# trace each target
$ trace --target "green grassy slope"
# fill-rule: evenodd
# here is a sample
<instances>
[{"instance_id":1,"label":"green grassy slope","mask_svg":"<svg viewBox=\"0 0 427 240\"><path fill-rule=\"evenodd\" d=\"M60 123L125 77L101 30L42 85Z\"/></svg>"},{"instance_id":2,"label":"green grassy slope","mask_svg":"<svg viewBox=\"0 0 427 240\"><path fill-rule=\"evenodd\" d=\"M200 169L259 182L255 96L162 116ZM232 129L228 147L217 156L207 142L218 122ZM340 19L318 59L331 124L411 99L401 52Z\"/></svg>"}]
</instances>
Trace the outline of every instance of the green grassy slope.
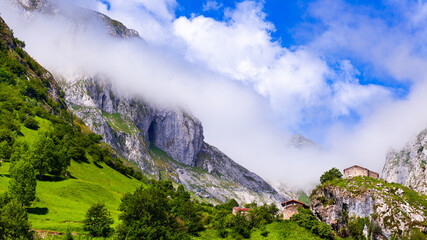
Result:
<instances>
[{"instance_id":1,"label":"green grassy slope","mask_svg":"<svg viewBox=\"0 0 427 240\"><path fill-rule=\"evenodd\" d=\"M104 203L110 211L115 221L114 225L118 225L118 217L119 213L118 208L123 194L127 192L132 192L143 183L139 181L122 174L102 163L98 166L93 163L90 155L87 155L88 162L79 163L72 161L68 170L72 177L68 179L64 179L37 182L37 198L33 205L29 208L29 217L32 223L32 227L36 229L51 230L61 232L65 232L68 228L75 232L83 232L81 221L84 219L85 213L91 204L98 202ZM16 140L29 143L30 147L36 140L39 133L49 130L50 122L44 119L36 117L40 127L38 130L31 130L21 125L21 132L24 134ZM9 177L8 172L10 163L6 162L1 165L0 170L0 193L5 192L8 187Z\"/></svg>"}]
</instances>

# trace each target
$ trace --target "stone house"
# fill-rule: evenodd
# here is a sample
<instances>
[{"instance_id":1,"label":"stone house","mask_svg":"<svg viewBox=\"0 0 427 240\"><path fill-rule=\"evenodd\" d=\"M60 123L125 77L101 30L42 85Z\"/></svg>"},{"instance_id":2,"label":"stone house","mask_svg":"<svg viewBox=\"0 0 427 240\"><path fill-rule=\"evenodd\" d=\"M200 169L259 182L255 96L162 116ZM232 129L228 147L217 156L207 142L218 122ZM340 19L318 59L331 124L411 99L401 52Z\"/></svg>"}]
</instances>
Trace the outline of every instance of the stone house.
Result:
<instances>
[{"instance_id":1,"label":"stone house","mask_svg":"<svg viewBox=\"0 0 427 240\"><path fill-rule=\"evenodd\" d=\"M293 199L285 202L282 202L281 204L284 209L283 214L283 219L286 220L290 219L293 215L298 213L298 208L301 207L306 208L310 208L304 203Z\"/></svg>"},{"instance_id":2,"label":"stone house","mask_svg":"<svg viewBox=\"0 0 427 240\"><path fill-rule=\"evenodd\" d=\"M232 213L233 215L237 215L237 213L241 212L241 214L248 214L250 210L250 208L249 208L233 207Z\"/></svg>"},{"instance_id":3,"label":"stone house","mask_svg":"<svg viewBox=\"0 0 427 240\"><path fill-rule=\"evenodd\" d=\"M344 169L344 178L349 178L357 176L366 176L374 178L379 178L379 174L378 173L362 167L357 165L354 165L354 166Z\"/></svg>"}]
</instances>

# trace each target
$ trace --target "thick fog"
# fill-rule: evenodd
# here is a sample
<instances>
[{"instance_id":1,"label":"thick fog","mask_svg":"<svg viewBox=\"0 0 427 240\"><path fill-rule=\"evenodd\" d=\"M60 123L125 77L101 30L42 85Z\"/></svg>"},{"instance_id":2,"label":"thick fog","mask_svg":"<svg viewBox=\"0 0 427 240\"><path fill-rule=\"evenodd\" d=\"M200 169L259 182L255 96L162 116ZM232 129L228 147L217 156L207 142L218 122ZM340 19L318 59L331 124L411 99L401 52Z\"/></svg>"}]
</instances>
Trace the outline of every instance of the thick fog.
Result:
<instances>
[{"instance_id":1,"label":"thick fog","mask_svg":"<svg viewBox=\"0 0 427 240\"><path fill-rule=\"evenodd\" d=\"M322 24L322 31L303 44L285 48L281 42L272 38L275 23L267 22L262 3L251 1L239 2L234 9L222 9L222 4L209 0L204 5L204 11L224 11L224 19L220 21L197 14L190 18L175 16L174 11L179 5L173 0L150 1L146 0L110 0L110 9L98 1L53 1L56 10L52 13L37 13L27 14L6 0L0 0L0 13L18 38L26 42L26 50L40 63L53 73L74 77L78 74L101 74L109 77L123 94L142 96L154 104L186 109L203 122L206 141L220 149L241 165L269 180L283 182L293 187L303 187L317 182L320 175L332 167L344 168L356 164L381 172L387 150L400 148L419 131L427 127L427 111L423 110L427 103L427 67L426 42L427 4L415 2L396 3L391 1L389 6L400 10L401 21L391 24L366 9L351 8L343 1L318 1L311 4L307 13ZM109 35L106 26L85 9L96 10L122 22L128 27L137 30L143 39L118 39ZM288 146L289 137L298 132L317 142L320 147L299 149ZM361 72L352 61L369 67L370 79L382 79L368 83L359 80ZM405 85L409 91L402 93Z\"/></svg>"}]
</instances>

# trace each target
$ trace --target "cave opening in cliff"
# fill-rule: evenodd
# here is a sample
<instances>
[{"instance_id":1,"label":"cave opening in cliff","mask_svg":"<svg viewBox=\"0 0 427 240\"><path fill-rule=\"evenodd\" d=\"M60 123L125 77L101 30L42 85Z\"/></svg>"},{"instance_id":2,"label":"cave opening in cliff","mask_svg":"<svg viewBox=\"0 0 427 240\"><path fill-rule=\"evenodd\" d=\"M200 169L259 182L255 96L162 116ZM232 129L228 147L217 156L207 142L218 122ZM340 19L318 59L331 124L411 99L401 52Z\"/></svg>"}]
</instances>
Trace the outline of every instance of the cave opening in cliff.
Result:
<instances>
[{"instance_id":1,"label":"cave opening in cliff","mask_svg":"<svg viewBox=\"0 0 427 240\"><path fill-rule=\"evenodd\" d=\"M148 138L150 146L153 145L154 145L155 141L155 124L157 124L153 121L150 125L148 131Z\"/></svg>"}]
</instances>

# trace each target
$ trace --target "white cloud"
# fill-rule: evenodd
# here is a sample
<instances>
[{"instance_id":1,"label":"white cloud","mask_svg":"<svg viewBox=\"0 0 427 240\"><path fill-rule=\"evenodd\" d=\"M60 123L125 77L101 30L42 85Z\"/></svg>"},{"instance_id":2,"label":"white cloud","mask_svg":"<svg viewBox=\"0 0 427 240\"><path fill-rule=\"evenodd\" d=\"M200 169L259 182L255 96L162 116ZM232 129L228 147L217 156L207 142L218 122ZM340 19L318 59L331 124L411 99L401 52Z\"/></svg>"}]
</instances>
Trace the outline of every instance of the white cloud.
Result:
<instances>
[{"instance_id":1,"label":"white cloud","mask_svg":"<svg viewBox=\"0 0 427 240\"><path fill-rule=\"evenodd\" d=\"M270 34L275 29L273 24L265 20L265 14L262 10L262 4L249 1L245 1L237 5L235 10L227 12L228 20L224 21L217 21L211 18L200 16L190 19L182 16L173 23L176 36L180 37L185 42L186 50L185 57L193 62L204 63L212 70L253 86L257 92L269 99L272 107L280 116L285 116L286 125L296 127L304 120L311 118L320 111L327 111L332 113L332 117L348 114L350 110L357 111L366 102L387 97L387 90L378 86L360 86L358 81L344 84L336 75L333 80L337 82L331 85L326 82L330 79L331 70L326 62L318 54L304 46L291 50L281 47L279 43L272 40Z\"/></svg>"},{"instance_id":2,"label":"white cloud","mask_svg":"<svg viewBox=\"0 0 427 240\"><path fill-rule=\"evenodd\" d=\"M207 0L209 1L205 1L207 2L203 4L203 11L208 11L212 10L216 11L222 8L223 6L223 4L221 3L216 2L218 1L212 0Z\"/></svg>"}]
</instances>

